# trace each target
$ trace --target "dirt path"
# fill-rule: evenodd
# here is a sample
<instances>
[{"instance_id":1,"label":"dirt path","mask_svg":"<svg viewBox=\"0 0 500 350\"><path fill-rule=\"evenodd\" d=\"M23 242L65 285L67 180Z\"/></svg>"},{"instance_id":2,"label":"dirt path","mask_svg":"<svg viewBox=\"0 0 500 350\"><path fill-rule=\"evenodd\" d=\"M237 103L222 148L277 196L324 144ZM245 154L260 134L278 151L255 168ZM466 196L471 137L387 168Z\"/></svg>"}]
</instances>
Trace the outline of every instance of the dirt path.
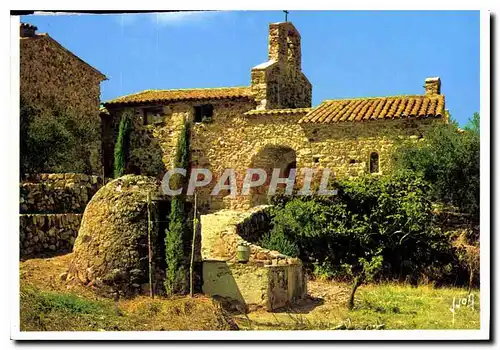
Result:
<instances>
[{"instance_id":1,"label":"dirt path","mask_svg":"<svg viewBox=\"0 0 500 350\"><path fill-rule=\"evenodd\" d=\"M257 310L250 313L246 317L243 315L235 315L233 316L241 329L309 329L313 327L317 329L330 329L334 328L340 324L344 318L346 311L346 305L350 289L348 285L324 281L310 280L308 283L308 298L299 304L292 307L283 308L273 312L269 312L265 310Z\"/></svg>"}]
</instances>

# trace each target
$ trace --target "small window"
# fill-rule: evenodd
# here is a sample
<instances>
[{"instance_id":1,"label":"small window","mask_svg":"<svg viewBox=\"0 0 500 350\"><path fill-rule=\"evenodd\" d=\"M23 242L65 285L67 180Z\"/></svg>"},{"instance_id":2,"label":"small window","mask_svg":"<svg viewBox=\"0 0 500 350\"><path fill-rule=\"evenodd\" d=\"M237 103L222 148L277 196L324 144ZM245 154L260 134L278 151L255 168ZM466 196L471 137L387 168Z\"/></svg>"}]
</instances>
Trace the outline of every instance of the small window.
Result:
<instances>
[{"instance_id":1,"label":"small window","mask_svg":"<svg viewBox=\"0 0 500 350\"><path fill-rule=\"evenodd\" d=\"M154 124L159 122L163 120L163 108L161 107L152 107L148 108L145 108L144 111L143 117L144 125Z\"/></svg>"},{"instance_id":2,"label":"small window","mask_svg":"<svg viewBox=\"0 0 500 350\"><path fill-rule=\"evenodd\" d=\"M195 116L194 121L197 122L210 122L213 116L213 105L209 104L205 104L205 105L196 106L194 107L195 111Z\"/></svg>"},{"instance_id":3,"label":"small window","mask_svg":"<svg viewBox=\"0 0 500 350\"><path fill-rule=\"evenodd\" d=\"M379 156L377 152L373 152L370 154L369 169L370 173L378 173L379 171Z\"/></svg>"},{"instance_id":4,"label":"small window","mask_svg":"<svg viewBox=\"0 0 500 350\"><path fill-rule=\"evenodd\" d=\"M313 157L313 162L315 163L319 163L319 159L320 161L319 157Z\"/></svg>"}]
</instances>

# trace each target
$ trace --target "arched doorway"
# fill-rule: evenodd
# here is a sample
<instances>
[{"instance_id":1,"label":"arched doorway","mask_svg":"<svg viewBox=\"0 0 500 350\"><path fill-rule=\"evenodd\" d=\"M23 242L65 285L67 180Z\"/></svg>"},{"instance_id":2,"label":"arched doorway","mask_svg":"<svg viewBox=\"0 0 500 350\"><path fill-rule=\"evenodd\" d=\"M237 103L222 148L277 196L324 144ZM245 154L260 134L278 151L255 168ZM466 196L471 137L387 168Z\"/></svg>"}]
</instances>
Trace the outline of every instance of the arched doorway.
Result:
<instances>
[{"instance_id":1,"label":"arched doorway","mask_svg":"<svg viewBox=\"0 0 500 350\"><path fill-rule=\"evenodd\" d=\"M288 177L291 169L296 168L296 152L291 148L287 146L275 145L268 145L263 148L254 156L250 167L263 169L267 175L266 182L262 186L250 188L250 202L252 206L262 205L268 203L268 194L269 186L274 168L280 168L280 177ZM280 184L277 189L277 193L284 190L287 186L284 184Z\"/></svg>"}]
</instances>

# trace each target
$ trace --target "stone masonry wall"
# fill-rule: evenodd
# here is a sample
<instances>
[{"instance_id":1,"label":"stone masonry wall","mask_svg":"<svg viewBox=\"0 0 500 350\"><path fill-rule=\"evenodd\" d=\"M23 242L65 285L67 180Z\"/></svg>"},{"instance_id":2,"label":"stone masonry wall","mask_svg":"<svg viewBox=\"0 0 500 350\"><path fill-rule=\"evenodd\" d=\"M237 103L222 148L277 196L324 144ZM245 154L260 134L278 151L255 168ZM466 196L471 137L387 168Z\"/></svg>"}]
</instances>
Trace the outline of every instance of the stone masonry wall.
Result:
<instances>
[{"instance_id":1,"label":"stone masonry wall","mask_svg":"<svg viewBox=\"0 0 500 350\"><path fill-rule=\"evenodd\" d=\"M262 199L255 200L252 196L237 196L233 198L228 196L229 192L225 190L215 197L210 194L225 169L234 169L236 173L237 187L239 192L247 169L264 164L284 169L295 160L297 168L310 168L317 169L317 174L321 175L321 169L330 168L338 177L355 176L369 172L369 159L372 152L379 154L379 174L387 173L391 168L391 152L395 143L413 140L421 140L427 129L435 120L399 120L325 124L298 124L299 119L307 112L286 114L280 113L244 114L255 106L253 103L240 101L211 101L214 106L214 115L211 122L192 123L190 144L192 168L209 168L213 174L213 179L210 184L198 190L198 203L201 212L217 211L224 208L243 209L263 203ZM146 173L161 179L165 170L173 168L178 138L184 119L193 121L193 103L176 103L164 107L166 113L161 123L143 126L151 139L146 146L134 143L132 152L137 155L136 173ZM161 154L164 167L150 167L152 154ZM298 173L296 182L299 186L302 178ZM282 159L271 164L267 159ZM141 129L140 122L136 128ZM140 158L144 162L140 166ZM266 196L259 194L261 198Z\"/></svg>"},{"instance_id":2,"label":"stone masonry wall","mask_svg":"<svg viewBox=\"0 0 500 350\"><path fill-rule=\"evenodd\" d=\"M68 173L64 174L39 174L35 176L28 177L28 181L20 183L20 213L83 213L86 205L91 198L102 184L102 178L95 176L90 176L83 174Z\"/></svg>"},{"instance_id":3,"label":"stone masonry wall","mask_svg":"<svg viewBox=\"0 0 500 350\"><path fill-rule=\"evenodd\" d=\"M64 109L68 109L86 120L90 120L97 128L100 124L99 114L100 98L100 82L106 79L105 76L75 56L47 34L39 34L32 37L20 38L20 90L24 98L42 107L51 107L55 105ZM96 174L100 174L101 170L100 154L101 144L99 138L91 148L91 155L92 169Z\"/></svg>"},{"instance_id":4,"label":"stone masonry wall","mask_svg":"<svg viewBox=\"0 0 500 350\"><path fill-rule=\"evenodd\" d=\"M142 174L162 179L166 170L173 168L180 132L185 121L191 122L191 167L207 167L216 173L221 174L224 168L213 169L209 161L213 152L204 141L204 133L218 133L218 137L215 141L220 148L224 149L224 139L233 133L238 127L239 121L234 119L234 116L239 116L255 107L255 103L246 99L236 100L209 100L202 103L209 103L214 106L212 122L194 123L194 107L201 102L180 102L168 104L163 106L164 113L163 120L157 120L154 124L144 125L142 109L149 106L143 106L135 108L135 116L131 138L130 155L127 167L127 173ZM211 207L210 193L211 188L200 189L200 198L205 198L200 204L202 211ZM223 207L224 193L212 199L217 207ZM123 108L111 109L109 118L117 119ZM238 154L234 154L234 161L238 159ZM118 126L117 121L111 123Z\"/></svg>"},{"instance_id":5,"label":"stone masonry wall","mask_svg":"<svg viewBox=\"0 0 500 350\"><path fill-rule=\"evenodd\" d=\"M269 29L269 50L268 61L253 68L251 74L251 82L252 92L257 103L257 109L297 108L306 107L311 107L312 95L312 85L303 73L301 69L301 36L292 23L288 22L270 24Z\"/></svg>"},{"instance_id":6,"label":"stone masonry wall","mask_svg":"<svg viewBox=\"0 0 500 350\"><path fill-rule=\"evenodd\" d=\"M422 121L418 123L398 120L394 121L326 124L298 124L301 115L283 115L279 114L255 115L234 115L228 110L228 117L232 122L215 120L211 125L196 124L193 128L191 142L193 149L204 150L192 154L193 165L210 168L216 179L224 169L230 168L236 170L237 188L240 190L247 169L258 163L261 158L266 157L270 147L275 149L275 157L280 157L295 151L297 168L310 168L317 169L330 168L338 177L357 176L368 171L370 152L378 152L380 167L379 173L387 173L391 167L391 151L395 143L422 139L426 129L433 121ZM200 203L204 203L212 210L228 207L228 201L233 209L243 208L260 203L253 203L251 198L239 196L229 201L207 195L215 184L215 179L212 184L200 190ZM296 182L301 183L299 174Z\"/></svg>"},{"instance_id":7,"label":"stone masonry wall","mask_svg":"<svg viewBox=\"0 0 500 350\"><path fill-rule=\"evenodd\" d=\"M201 227L201 260L236 261L236 253L238 245L243 244L250 247L250 257L249 262L259 265L279 265L300 264L300 260L286 256L276 251L272 251L261 247L251 242L255 242L268 230L270 223L270 216L268 212L269 206L262 206L253 208L248 211L243 212L231 210L221 210L212 214L202 215L200 219Z\"/></svg>"},{"instance_id":8,"label":"stone masonry wall","mask_svg":"<svg viewBox=\"0 0 500 350\"><path fill-rule=\"evenodd\" d=\"M83 211L92 197L102 185L102 179L97 176L90 176L83 174L68 173L64 174L40 174L28 176L25 182L20 183L20 238L20 258L26 258L44 255L50 255L70 252L78 232Z\"/></svg>"},{"instance_id":9,"label":"stone masonry wall","mask_svg":"<svg viewBox=\"0 0 500 350\"><path fill-rule=\"evenodd\" d=\"M73 244L77 236L80 225L82 214L20 214L20 254L21 258L26 258L39 255L61 253L68 253L72 250Z\"/></svg>"}]
</instances>

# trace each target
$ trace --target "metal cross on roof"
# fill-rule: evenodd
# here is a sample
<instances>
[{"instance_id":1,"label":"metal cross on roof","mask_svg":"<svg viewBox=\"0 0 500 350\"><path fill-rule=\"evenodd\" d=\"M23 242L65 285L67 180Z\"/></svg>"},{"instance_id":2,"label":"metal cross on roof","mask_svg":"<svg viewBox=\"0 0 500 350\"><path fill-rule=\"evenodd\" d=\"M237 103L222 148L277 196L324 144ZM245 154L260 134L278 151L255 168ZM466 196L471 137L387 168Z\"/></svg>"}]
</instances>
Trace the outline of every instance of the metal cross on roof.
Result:
<instances>
[{"instance_id":1,"label":"metal cross on roof","mask_svg":"<svg viewBox=\"0 0 500 350\"><path fill-rule=\"evenodd\" d=\"M285 22L289 21L286 19L288 19L288 15L289 11L285 10L282 11L285 13Z\"/></svg>"}]
</instances>

